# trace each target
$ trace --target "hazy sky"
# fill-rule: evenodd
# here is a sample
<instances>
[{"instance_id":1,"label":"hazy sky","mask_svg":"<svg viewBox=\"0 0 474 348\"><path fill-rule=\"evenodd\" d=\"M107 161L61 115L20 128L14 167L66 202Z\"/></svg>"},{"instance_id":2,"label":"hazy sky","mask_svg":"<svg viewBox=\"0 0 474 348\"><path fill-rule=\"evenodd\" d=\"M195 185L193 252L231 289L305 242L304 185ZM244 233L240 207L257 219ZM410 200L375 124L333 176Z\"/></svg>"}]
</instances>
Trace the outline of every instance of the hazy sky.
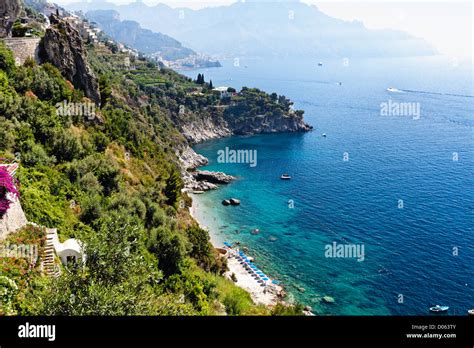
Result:
<instances>
[{"instance_id":1,"label":"hazy sky","mask_svg":"<svg viewBox=\"0 0 474 348\"><path fill-rule=\"evenodd\" d=\"M348 20L360 20L370 29L389 28L403 30L415 36L423 38L437 47L439 51L454 58L473 57L473 27L474 7L471 0L446 1L434 0L420 0L416 1L400 0L379 0L375 1L367 0L302 0L307 3L316 4L321 11L333 17ZM195 9L205 7L230 4L236 1L230 0L144 0L143 2L150 5L162 2L174 7L187 7ZM51 0L60 4L66 4L80 0ZM119 4L134 2L134 0L107 0ZM88 0L93 2L98 0Z\"/></svg>"}]
</instances>

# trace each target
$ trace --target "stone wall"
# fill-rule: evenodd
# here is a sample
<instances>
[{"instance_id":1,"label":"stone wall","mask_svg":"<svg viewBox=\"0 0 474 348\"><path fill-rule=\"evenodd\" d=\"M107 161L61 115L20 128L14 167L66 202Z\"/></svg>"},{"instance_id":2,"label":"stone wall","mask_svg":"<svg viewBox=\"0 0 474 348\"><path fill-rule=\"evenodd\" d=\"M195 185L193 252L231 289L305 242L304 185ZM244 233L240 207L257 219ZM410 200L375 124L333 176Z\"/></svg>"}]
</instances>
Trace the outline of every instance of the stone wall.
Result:
<instances>
[{"instance_id":1,"label":"stone wall","mask_svg":"<svg viewBox=\"0 0 474 348\"><path fill-rule=\"evenodd\" d=\"M37 61L39 61L39 50L40 38L6 38L2 39L8 48L13 51L17 64L23 64L28 57L34 58Z\"/></svg>"},{"instance_id":2,"label":"stone wall","mask_svg":"<svg viewBox=\"0 0 474 348\"><path fill-rule=\"evenodd\" d=\"M0 240L5 239L7 235L16 231L27 225L28 222L24 212L23 211L19 200L15 198L16 199L12 199L13 202L7 212L0 221Z\"/></svg>"}]
</instances>

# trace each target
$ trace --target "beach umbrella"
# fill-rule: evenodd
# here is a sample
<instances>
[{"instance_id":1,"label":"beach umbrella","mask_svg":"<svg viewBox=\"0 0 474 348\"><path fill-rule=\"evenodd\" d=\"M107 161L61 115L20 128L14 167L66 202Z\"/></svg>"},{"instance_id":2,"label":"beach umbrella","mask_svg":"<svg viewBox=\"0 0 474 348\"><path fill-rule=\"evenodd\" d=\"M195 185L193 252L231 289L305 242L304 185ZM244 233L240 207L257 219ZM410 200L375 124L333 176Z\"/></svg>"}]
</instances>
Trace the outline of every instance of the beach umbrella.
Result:
<instances>
[{"instance_id":1,"label":"beach umbrella","mask_svg":"<svg viewBox=\"0 0 474 348\"><path fill-rule=\"evenodd\" d=\"M263 278L262 279L262 280L267 281L270 279L266 277L265 277Z\"/></svg>"}]
</instances>

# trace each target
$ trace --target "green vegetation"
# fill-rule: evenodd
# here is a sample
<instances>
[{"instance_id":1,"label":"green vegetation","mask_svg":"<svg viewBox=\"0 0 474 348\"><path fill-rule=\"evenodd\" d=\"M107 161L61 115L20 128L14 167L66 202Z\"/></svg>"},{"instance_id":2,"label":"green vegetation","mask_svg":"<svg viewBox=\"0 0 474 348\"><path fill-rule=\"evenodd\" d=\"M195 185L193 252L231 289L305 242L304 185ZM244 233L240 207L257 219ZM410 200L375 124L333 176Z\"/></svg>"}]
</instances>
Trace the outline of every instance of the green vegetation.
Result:
<instances>
[{"instance_id":1,"label":"green vegetation","mask_svg":"<svg viewBox=\"0 0 474 348\"><path fill-rule=\"evenodd\" d=\"M80 115L64 116L57 112L58 103L89 103L81 91L77 90L50 64L36 65L32 60L16 68L11 53L0 43L0 157L12 159L18 153L21 157L21 166L18 174L21 202L28 219L43 226L58 228L60 239L77 238L85 243L87 257L83 265L69 266L58 279L47 278L40 273L38 263L32 266L25 260L0 259L0 314L91 315L161 315L272 314L268 308L254 305L246 292L221 276L227 267L210 244L208 233L195 225L187 211L191 199L181 192L183 186L175 151L187 144L175 125L185 119L195 119L212 113L206 108L219 103L219 98L209 90L208 85L198 85L191 80L168 69L159 68L141 59L131 62L137 70L130 70L122 64L128 56L120 53L115 54L105 47L90 47L90 62L99 79L103 102L94 120ZM39 257L44 251L44 233L41 228L28 227L10 236L6 242L39 245ZM189 94L199 88L203 91L200 96ZM186 115L180 115L180 105L185 105Z\"/></svg>"},{"instance_id":2,"label":"green vegetation","mask_svg":"<svg viewBox=\"0 0 474 348\"><path fill-rule=\"evenodd\" d=\"M293 111L292 108L293 102L284 96L278 96L276 93L268 94L256 88L251 88L243 87L242 90L237 97L232 97L232 104L224 111L224 117L233 127L237 128L241 125L247 123L251 120L260 117L268 117L272 118L281 117L287 117L290 115L295 118L302 119L304 111L300 110Z\"/></svg>"}]
</instances>

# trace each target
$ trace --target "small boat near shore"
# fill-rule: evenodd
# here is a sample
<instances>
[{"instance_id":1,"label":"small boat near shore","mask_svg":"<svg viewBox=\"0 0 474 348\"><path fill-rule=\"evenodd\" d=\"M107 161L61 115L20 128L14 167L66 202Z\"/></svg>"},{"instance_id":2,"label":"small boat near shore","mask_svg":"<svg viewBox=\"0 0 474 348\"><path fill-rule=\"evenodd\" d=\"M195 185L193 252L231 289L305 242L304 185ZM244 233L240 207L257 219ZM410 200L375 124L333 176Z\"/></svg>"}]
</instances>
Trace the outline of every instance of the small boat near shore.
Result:
<instances>
[{"instance_id":1,"label":"small boat near shore","mask_svg":"<svg viewBox=\"0 0 474 348\"><path fill-rule=\"evenodd\" d=\"M291 176L288 174L282 174L280 178L282 180L291 180Z\"/></svg>"},{"instance_id":2,"label":"small boat near shore","mask_svg":"<svg viewBox=\"0 0 474 348\"><path fill-rule=\"evenodd\" d=\"M470 309L472 310L468 310L468 315L473 316L474 316L474 309Z\"/></svg>"},{"instance_id":3,"label":"small boat near shore","mask_svg":"<svg viewBox=\"0 0 474 348\"><path fill-rule=\"evenodd\" d=\"M437 305L433 307L431 307L429 308L430 312L437 313L447 312L449 310L449 306L443 306Z\"/></svg>"}]
</instances>

